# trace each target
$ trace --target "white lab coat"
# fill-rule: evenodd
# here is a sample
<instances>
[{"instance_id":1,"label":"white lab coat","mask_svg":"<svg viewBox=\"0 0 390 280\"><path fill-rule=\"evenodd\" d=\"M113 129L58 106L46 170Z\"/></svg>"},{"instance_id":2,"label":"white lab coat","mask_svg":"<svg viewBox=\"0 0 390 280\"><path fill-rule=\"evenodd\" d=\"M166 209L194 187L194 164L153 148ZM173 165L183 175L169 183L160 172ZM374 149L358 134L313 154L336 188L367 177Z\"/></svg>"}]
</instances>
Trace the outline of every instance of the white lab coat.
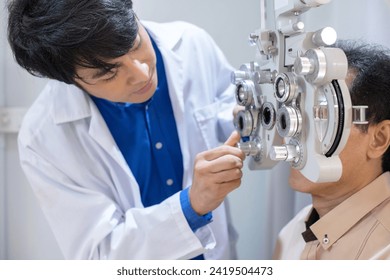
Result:
<instances>
[{"instance_id":1,"label":"white lab coat","mask_svg":"<svg viewBox=\"0 0 390 280\"><path fill-rule=\"evenodd\" d=\"M207 259L226 259L233 258L234 231L228 223L224 203L213 212L213 222L193 233L182 212L178 193L155 206L144 208L140 197L139 186L110 133L100 113L88 95L75 86L54 81L50 81L25 116L18 138L21 164L47 218L65 258L70 259L186 259L203 253ZM183 158L184 172L183 187L191 186L194 158L197 153L215 147L228 136L233 129L232 120L232 109L235 103L233 89L230 80L231 67L212 39L201 29L182 22L160 24L149 22L143 22L160 49L164 59L170 95L177 126Z\"/></svg>"}]
</instances>

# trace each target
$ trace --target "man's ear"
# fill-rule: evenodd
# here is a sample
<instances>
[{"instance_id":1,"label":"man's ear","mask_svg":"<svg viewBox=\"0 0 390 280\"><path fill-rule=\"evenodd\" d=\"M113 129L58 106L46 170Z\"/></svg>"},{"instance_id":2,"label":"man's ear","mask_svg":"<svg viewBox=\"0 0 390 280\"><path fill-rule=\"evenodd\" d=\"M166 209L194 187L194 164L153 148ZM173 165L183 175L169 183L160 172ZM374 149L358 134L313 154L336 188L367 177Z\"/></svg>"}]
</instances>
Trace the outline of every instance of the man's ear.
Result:
<instances>
[{"instance_id":1,"label":"man's ear","mask_svg":"<svg viewBox=\"0 0 390 280\"><path fill-rule=\"evenodd\" d=\"M380 158L387 150L390 145L390 120L385 120L375 125L372 125L369 129L369 133L371 134L370 141L368 149L368 156L371 158Z\"/></svg>"}]
</instances>

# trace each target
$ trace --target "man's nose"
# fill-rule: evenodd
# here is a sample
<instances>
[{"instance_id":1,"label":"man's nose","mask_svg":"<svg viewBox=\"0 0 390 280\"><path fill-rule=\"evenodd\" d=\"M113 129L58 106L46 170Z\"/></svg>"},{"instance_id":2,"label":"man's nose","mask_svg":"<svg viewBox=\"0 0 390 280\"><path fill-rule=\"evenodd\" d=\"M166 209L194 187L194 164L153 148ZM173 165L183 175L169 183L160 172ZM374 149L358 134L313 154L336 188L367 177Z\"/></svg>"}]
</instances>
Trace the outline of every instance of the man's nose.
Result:
<instances>
[{"instance_id":1,"label":"man's nose","mask_svg":"<svg viewBox=\"0 0 390 280\"><path fill-rule=\"evenodd\" d=\"M147 63L142 62L138 60L134 60L130 63L129 68L129 82L135 84L133 83L145 82L149 80L149 67Z\"/></svg>"}]
</instances>

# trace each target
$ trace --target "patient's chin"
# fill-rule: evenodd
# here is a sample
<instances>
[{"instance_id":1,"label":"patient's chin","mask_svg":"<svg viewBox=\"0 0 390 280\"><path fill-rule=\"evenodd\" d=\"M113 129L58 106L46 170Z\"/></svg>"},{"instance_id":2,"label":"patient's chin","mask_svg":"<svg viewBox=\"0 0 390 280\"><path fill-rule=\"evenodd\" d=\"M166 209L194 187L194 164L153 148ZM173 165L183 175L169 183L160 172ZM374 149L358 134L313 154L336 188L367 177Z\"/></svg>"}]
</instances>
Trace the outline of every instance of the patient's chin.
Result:
<instances>
[{"instance_id":1,"label":"patient's chin","mask_svg":"<svg viewBox=\"0 0 390 280\"><path fill-rule=\"evenodd\" d=\"M306 178L300 171L295 169L291 169L290 175L289 178L289 184L291 188L297 191L306 193L310 192L310 187L315 185L316 184Z\"/></svg>"}]
</instances>

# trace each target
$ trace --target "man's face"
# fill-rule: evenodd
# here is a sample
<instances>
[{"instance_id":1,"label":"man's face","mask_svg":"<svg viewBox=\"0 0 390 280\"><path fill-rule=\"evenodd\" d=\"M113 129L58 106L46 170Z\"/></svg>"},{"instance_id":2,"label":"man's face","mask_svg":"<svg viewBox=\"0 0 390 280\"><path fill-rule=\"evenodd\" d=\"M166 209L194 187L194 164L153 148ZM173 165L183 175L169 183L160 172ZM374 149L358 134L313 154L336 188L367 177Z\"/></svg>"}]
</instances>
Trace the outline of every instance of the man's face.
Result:
<instances>
[{"instance_id":1,"label":"man's face","mask_svg":"<svg viewBox=\"0 0 390 280\"><path fill-rule=\"evenodd\" d=\"M366 155L366 148L369 144L370 134L361 132L356 126L352 126L348 140L344 148L339 155L343 168L341 177L338 182L322 183L314 183L305 178L300 171L292 168L289 179L290 186L295 190L316 195L328 195L326 196L334 195L337 197L345 195L350 192L353 192L353 189L363 187L361 184L365 181L363 177L367 175L366 167L368 159Z\"/></svg>"},{"instance_id":2,"label":"man's face","mask_svg":"<svg viewBox=\"0 0 390 280\"><path fill-rule=\"evenodd\" d=\"M154 50L150 40L149 36L143 26L139 23L139 32L135 40L133 48L125 55L106 62L119 65L108 72L103 74L100 69L88 68L79 68L75 71L81 79L75 79L76 83L93 96L114 102L141 103L147 101L155 92L157 85L156 58Z\"/></svg>"},{"instance_id":3,"label":"man's face","mask_svg":"<svg viewBox=\"0 0 390 280\"><path fill-rule=\"evenodd\" d=\"M350 135L344 148L339 155L343 166L342 175L339 181L327 183L313 183L304 177L299 170L291 168L291 173L289 179L290 186L295 190L320 196L325 195L329 198L343 196L359 188L364 187L365 181L364 176L366 176L366 170L368 162L367 154L366 153L370 138L370 133L363 133L360 129L353 125L352 124ZM355 73L349 71L346 80L347 85L349 89L355 76Z\"/></svg>"}]
</instances>

